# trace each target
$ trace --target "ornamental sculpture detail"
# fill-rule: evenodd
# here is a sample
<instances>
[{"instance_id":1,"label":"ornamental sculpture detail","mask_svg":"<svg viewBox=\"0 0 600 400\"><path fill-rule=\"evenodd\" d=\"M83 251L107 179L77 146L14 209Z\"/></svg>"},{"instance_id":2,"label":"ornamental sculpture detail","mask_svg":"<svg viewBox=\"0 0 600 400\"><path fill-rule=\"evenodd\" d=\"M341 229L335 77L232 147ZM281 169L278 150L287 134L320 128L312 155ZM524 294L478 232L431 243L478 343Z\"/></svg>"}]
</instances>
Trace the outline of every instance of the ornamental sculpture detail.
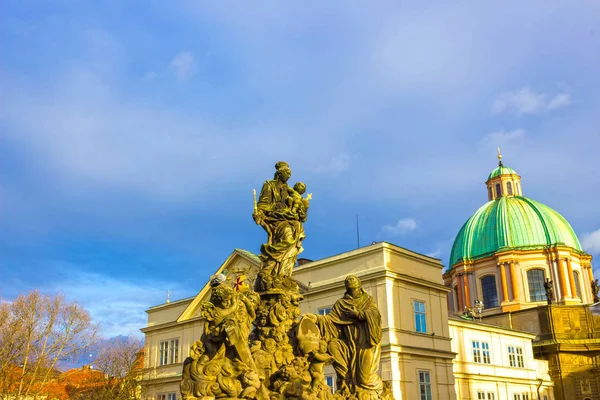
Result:
<instances>
[{"instance_id":1,"label":"ornamental sculpture detail","mask_svg":"<svg viewBox=\"0 0 600 400\"><path fill-rule=\"evenodd\" d=\"M263 291L273 289L294 289L296 285L291 277L292 270L296 262L298 254L303 251L302 242L305 237L303 224L306 220L311 194L303 199L302 195L306 190L306 185L301 182L296 183L292 189L287 183L291 176L291 170L287 162L281 161L275 164L276 171L273 180L268 180L264 183L257 202L255 201L253 220L267 232L267 242L262 244L260 258L262 263L261 268L256 284L256 290Z\"/></svg>"},{"instance_id":2,"label":"ornamental sculpture detail","mask_svg":"<svg viewBox=\"0 0 600 400\"><path fill-rule=\"evenodd\" d=\"M264 182L258 201L255 196L253 220L267 232L267 242L261 246L261 267L252 285L232 285L231 279L221 274L211 278L210 300L200 305L200 315L204 322L203 335L191 346L190 355L184 363L181 386L182 397L187 400L203 399L314 400L352 399L357 400L393 399L389 385L382 381L379 375L382 333L382 320L374 299L362 289L360 281L356 276L348 276L345 282L346 292L327 315L300 314L299 303L302 298L298 286L291 276L305 236L303 224L306 220L311 195L303 196L307 186L299 181L292 189L287 183L292 173L287 163L280 161L275 166L275 179ZM332 393L325 379L324 373L326 365L332 365L337 375L337 391Z\"/></svg>"}]
</instances>

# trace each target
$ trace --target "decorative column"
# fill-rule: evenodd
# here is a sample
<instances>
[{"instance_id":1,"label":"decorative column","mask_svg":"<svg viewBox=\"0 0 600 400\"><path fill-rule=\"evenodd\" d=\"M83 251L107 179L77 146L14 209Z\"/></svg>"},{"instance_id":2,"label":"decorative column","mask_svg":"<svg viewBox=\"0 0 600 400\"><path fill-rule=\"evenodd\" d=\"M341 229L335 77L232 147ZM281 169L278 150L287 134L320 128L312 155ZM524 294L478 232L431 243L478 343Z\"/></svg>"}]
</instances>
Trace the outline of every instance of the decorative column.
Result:
<instances>
[{"instance_id":1,"label":"decorative column","mask_svg":"<svg viewBox=\"0 0 600 400\"><path fill-rule=\"evenodd\" d=\"M589 277L590 283L591 285L591 282L594 282L594 279L592 267L591 265L588 265L586 266Z\"/></svg>"},{"instance_id":2,"label":"decorative column","mask_svg":"<svg viewBox=\"0 0 600 400\"><path fill-rule=\"evenodd\" d=\"M458 312L462 312L464 308L463 292L462 283L462 273L458 273L460 274L457 274L457 288L458 294L457 298Z\"/></svg>"},{"instance_id":3,"label":"decorative column","mask_svg":"<svg viewBox=\"0 0 600 400\"><path fill-rule=\"evenodd\" d=\"M560 285L563 299L567 297L571 297L567 289L567 285L565 277L564 268L560 258L557 258L556 260L559 277Z\"/></svg>"},{"instance_id":4,"label":"decorative column","mask_svg":"<svg viewBox=\"0 0 600 400\"><path fill-rule=\"evenodd\" d=\"M503 301L509 301L508 292L507 282L505 269L503 263L499 263L498 266L500 270L501 282L503 298Z\"/></svg>"},{"instance_id":5,"label":"decorative column","mask_svg":"<svg viewBox=\"0 0 600 400\"><path fill-rule=\"evenodd\" d=\"M574 280L574 276L570 257L565 258L568 274L570 287L571 291L571 297L576 297L577 295L576 288Z\"/></svg>"},{"instance_id":6,"label":"decorative column","mask_svg":"<svg viewBox=\"0 0 600 400\"><path fill-rule=\"evenodd\" d=\"M513 296L513 301L518 301L519 299L519 283L514 260L511 260L510 263L511 282L512 286Z\"/></svg>"},{"instance_id":7,"label":"decorative column","mask_svg":"<svg viewBox=\"0 0 600 400\"><path fill-rule=\"evenodd\" d=\"M465 299L465 304L467 307L471 307L470 297L469 290L468 276L467 273L464 273L463 276L463 280Z\"/></svg>"}]
</instances>

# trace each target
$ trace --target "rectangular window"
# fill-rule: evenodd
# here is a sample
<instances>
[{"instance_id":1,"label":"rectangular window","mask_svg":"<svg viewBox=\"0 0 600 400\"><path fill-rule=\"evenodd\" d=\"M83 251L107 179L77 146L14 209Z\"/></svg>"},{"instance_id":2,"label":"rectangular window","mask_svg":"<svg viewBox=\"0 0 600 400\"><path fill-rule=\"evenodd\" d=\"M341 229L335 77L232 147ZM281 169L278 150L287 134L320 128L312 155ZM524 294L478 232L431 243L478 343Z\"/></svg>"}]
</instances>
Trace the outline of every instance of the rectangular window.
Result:
<instances>
[{"instance_id":1,"label":"rectangular window","mask_svg":"<svg viewBox=\"0 0 600 400\"><path fill-rule=\"evenodd\" d=\"M170 393L162 393L157 395L157 400L177 400L177 394L176 392L172 392Z\"/></svg>"},{"instance_id":2,"label":"rectangular window","mask_svg":"<svg viewBox=\"0 0 600 400\"><path fill-rule=\"evenodd\" d=\"M171 392L173 393L168 393L167 398L167 400L175 400L177 399L177 395L176 392Z\"/></svg>"},{"instance_id":3,"label":"rectangular window","mask_svg":"<svg viewBox=\"0 0 600 400\"><path fill-rule=\"evenodd\" d=\"M418 301L414 301L413 303L415 323L415 331L417 332L426 333L427 331L426 319L425 302Z\"/></svg>"},{"instance_id":4,"label":"rectangular window","mask_svg":"<svg viewBox=\"0 0 600 400\"><path fill-rule=\"evenodd\" d=\"M472 341L472 347L473 357L473 361L476 363L481 363L481 349L480 342L474 341Z\"/></svg>"},{"instance_id":5,"label":"rectangular window","mask_svg":"<svg viewBox=\"0 0 600 400\"><path fill-rule=\"evenodd\" d=\"M427 371L418 371L419 379L419 384L420 400L432 400L432 393L431 388L430 373Z\"/></svg>"},{"instance_id":6,"label":"rectangular window","mask_svg":"<svg viewBox=\"0 0 600 400\"><path fill-rule=\"evenodd\" d=\"M334 375L326 375L325 378L326 383L330 388L330 390L332 394L335 393L336 389L335 384L335 379Z\"/></svg>"},{"instance_id":7,"label":"rectangular window","mask_svg":"<svg viewBox=\"0 0 600 400\"><path fill-rule=\"evenodd\" d=\"M171 364L178 363L178 339L173 339L165 341L161 341L160 344L159 365L166 365ZM166 400L164 399L159 399L162 400ZM172 400L170 399L165 399L168 400Z\"/></svg>"},{"instance_id":8,"label":"rectangular window","mask_svg":"<svg viewBox=\"0 0 600 400\"><path fill-rule=\"evenodd\" d=\"M323 316L329 313L330 312L332 307L330 306L326 306L328 307L322 307L317 309L317 314Z\"/></svg>"},{"instance_id":9,"label":"rectangular window","mask_svg":"<svg viewBox=\"0 0 600 400\"><path fill-rule=\"evenodd\" d=\"M490 355L489 344L485 342L482 342L482 349L483 359L483 363L488 364L492 363L491 362Z\"/></svg>"},{"instance_id":10,"label":"rectangular window","mask_svg":"<svg viewBox=\"0 0 600 400\"><path fill-rule=\"evenodd\" d=\"M477 400L495 400L495 394L494 392L490 392L478 391L477 394Z\"/></svg>"},{"instance_id":11,"label":"rectangular window","mask_svg":"<svg viewBox=\"0 0 600 400\"><path fill-rule=\"evenodd\" d=\"M513 400L529 400L529 394L527 393L517 393L513 394Z\"/></svg>"},{"instance_id":12,"label":"rectangular window","mask_svg":"<svg viewBox=\"0 0 600 400\"><path fill-rule=\"evenodd\" d=\"M490 364L491 362L489 346L489 343L486 342L472 341L472 348L473 360L475 363L479 363Z\"/></svg>"},{"instance_id":13,"label":"rectangular window","mask_svg":"<svg viewBox=\"0 0 600 400\"><path fill-rule=\"evenodd\" d=\"M522 348L518 347L510 346L508 348L509 361L509 365L512 367L524 368L524 359L523 352Z\"/></svg>"}]
</instances>

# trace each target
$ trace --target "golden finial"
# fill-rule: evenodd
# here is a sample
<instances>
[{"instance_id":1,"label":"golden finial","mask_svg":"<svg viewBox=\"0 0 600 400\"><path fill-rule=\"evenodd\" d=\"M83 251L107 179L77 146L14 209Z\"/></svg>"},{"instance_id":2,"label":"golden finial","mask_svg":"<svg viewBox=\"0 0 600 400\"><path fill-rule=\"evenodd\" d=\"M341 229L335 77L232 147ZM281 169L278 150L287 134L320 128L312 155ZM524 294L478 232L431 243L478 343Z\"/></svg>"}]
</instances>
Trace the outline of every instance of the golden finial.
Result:
<instances>
[{"instance_id":1,"label":"golden finial","mask_svg":"<svg viewBox=\"0 0 600 400\"><path fill-rule=\"evenodd\" d=\"M504 165L502 163L502 157L500 149L500 147L497 148L498 154L499 167L500 166Z\"/></svg>"},{"instance_id":2,"label":"golden finial","mask_svg":"<svg viewBox=\"0 0 600 400\"><path fill-rule=\"evenodd\" d=\"M169 290L168 289L166 302L167 304L170 303L170 297L171 291Z\"/></svg>"}]
</instances>

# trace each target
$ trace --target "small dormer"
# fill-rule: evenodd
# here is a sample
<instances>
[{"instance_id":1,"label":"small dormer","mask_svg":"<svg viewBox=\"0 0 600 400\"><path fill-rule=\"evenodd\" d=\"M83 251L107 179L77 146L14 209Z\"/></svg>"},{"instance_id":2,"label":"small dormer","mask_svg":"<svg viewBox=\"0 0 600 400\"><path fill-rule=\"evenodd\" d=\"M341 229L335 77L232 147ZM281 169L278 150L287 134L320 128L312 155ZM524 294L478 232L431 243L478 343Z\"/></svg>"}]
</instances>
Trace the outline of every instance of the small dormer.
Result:
<instances>
[{"instance_id":1,"label":"small dormer","mask_svg":"<svg viewBox=\"0 0 600 400\"><path fill-rule=\"evenodd\" d=\"M503 196L521 196L522 192L520 182L520 176L510 167L503 165L500 149L498 147L498 167L491 172L486 183L488 191L488 201L494 200Z\"/></svg>"}]
</instances>

